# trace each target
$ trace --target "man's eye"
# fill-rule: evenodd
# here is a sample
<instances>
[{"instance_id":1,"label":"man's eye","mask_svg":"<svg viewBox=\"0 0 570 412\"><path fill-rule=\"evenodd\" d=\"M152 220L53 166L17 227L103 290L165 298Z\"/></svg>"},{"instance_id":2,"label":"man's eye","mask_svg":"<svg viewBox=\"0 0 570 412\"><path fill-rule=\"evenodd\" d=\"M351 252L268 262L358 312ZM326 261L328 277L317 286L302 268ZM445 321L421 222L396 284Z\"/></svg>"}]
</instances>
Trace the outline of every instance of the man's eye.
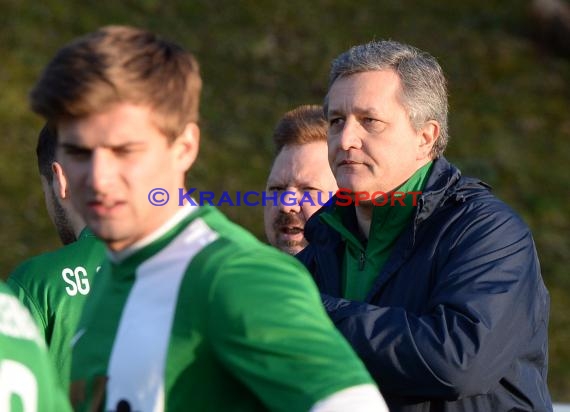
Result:
<instances>
[{"instance_id":1,"label":"man's eye","mask_svg":"<svg viewBox=\"0 0 570 412\"><path fill-rule=\"evenodd\" d=\"M329 125L331 126L335 126L340 124L343 120L342 118L338 117L337 118L333 118L329 119Z\"/></svg>"},{"instance_id":2,"label":"man's eye","mask_svg":"<svg viewBox=\"0 0 570 412\"><path fill-rule=\"evenodd\" d=\"M114 149L114 152L117 156L122 157L128 156L133 154L137 151L136 150L131 148L126 147L124 148L118 148Z\"/></svg>"},{"instance_id":3,"label":"man's eye","mask_svg":"<svg viewBox=\"0 0 570 412\"><path fill-rule=\"evenodd\" d=\"M318 197L319 193L322 193L322 191L318 189L314 188L308 188L303 191L305 195L312 197L310 198L315 199Z\"/></svg>"},{"instance_id":4,"label":"man's eye","mask_svg":"<svg viewBox=\"0 0 570 412\"><path fill-rule=\"evenodd\" d=\"M370 131L376 132L380 132L386 127L386 123L381 120L374 118L368 117L364 117L361 121L362 126L366 128Z\"/></svg>"}]
</instances>

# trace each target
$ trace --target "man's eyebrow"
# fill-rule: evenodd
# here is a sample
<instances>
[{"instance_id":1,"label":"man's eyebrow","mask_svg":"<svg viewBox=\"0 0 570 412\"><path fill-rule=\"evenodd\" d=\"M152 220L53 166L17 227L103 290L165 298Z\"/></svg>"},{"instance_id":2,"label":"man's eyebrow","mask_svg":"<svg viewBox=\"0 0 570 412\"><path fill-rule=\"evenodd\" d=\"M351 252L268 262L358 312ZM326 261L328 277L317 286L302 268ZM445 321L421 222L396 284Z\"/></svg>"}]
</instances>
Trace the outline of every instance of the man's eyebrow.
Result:
<instances>
[{"instance_id":1,"label":"man's eyebrow","mask_svg":"<svg viewBox=\"0 0 570 412\"><path fill-rule=\"evenodd\" d=\"M372 107L356 107L351 111L361 116L365 115L377 117L381 116L381 115L377 110L376 108ZM328 117L337 116L342 116L346 115L345 111L340 109L332 109L328 111Z\"/></svg>"},{"instance_id":2,"label":"man's eyebrow","mask_svg":"<svg viewBox=\"0 0 570 412\"><path fill-rule=\"evenodd\" d=\"M302 190L306 191L307 190L313 190L322 191L324 190L320 188L312 185L300 185L302 189Z\"/></svg>"},{"instance_id":3,"label":"man's eyebrow","mask_svg":"<svg viewBox=\"0 0 570 412\"><path fill-rule=\"evenodd\" d=\"M57 146L63 149L83 150L91 150L91 149L85 146L79 144L68 142L59 142Z\"/></svg>"},{"instance_id":4,"label":"man's eyebrow","mask_svg":"<svg viewBox=\"0 0 570 412\"><path fill-rule=\"evenodd\" d=\"M267 182L267 187L277 186L281 186L279 187L286 185L283 182L274 180L272 180Z\"/></svg>"},{"instance_id":5,"label":"man's eyebrow","mask_svg":"<svg viewBox=\"0 0 570 412\"><path fill-rule=\"evenodd\" d=\"M357 114L362 115L371 115L376 117L381 115L380 114L375 107L358 107L354 110Z\"/></svg>"},{"instance_id":6,"label":"man's eyebrow","mask_svg":"<svg viewBox=\"0 0 570 412\"><path fill-rule=\"evenodd\" d=\"M146 141L128 141L126 142L114 144L109 144L107 145L103 144L102 147L107 148L113 150L119 149L132 148L141 147L146 145L149 143Z\"/></svg>"},{"instance_id":7,"label":"man's eyebrow","mask_svg":"<svg viewBox=\"0 0 570 412\"><path fill-rule=\"evenodd\" d=\"M132 147L143 146L148 143L145 141L127 141L127 142L112 144L104 144L99 147L110 149L119 149ZM58 142L58 146L65 149L75 149L88 150L92 150L90 147L82 145L78 143L70 142Z\"/></svg>"},{"instance_id":8,"label":"man's eyebrow","mask_svg":"<svg viewBox=\"0 0 570 412\"><path fill-rule=\"evenodd\" d=\"M331 118L329 117L344 115L344 112L338 109L331 109L325 114L327 115L327 119Z\"/></svg>"},{"instance_id":9,"label":"man's eyebrow","mask_svg":"<svg viewBox=\"0 0 570 412\"><path fill-rule=\"evenodd\" d=\"M292 182L272 181L268 181L266 187L269 188L276 187L280 188L287 187L291 187L296 188L301 191L309 191L313 190L320 191L325 191L320 188L308 183L298 182Z\"/></svg>"}]
</instances>

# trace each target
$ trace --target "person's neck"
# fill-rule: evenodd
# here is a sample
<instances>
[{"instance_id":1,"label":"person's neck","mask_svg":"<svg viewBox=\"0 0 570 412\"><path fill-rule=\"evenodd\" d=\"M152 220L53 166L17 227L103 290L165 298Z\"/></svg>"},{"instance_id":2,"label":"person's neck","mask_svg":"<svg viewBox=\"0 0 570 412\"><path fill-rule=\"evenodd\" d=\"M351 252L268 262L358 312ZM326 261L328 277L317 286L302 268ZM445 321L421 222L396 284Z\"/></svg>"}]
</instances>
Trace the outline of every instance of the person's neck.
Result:
<instances>
[{"instance_id":1,"label":"person's neck","mask_svg":"<svg viewBox=\"0 0 570 412\"><path fill-rule=\"evenodd\" d=\"M83 222L73 222L72 225L73 231L76 239L79 239L80 236L83 231L86 227L86 224Z\"/></svg>"},{"instance_id":2,"label":"person's neck","mask_svg":"<svg viewBox=\"0 0 570 412\"><path fill-rule=\"evenodd\" d=\"M67 218L68 225L67 226L69 231L70 228L74 235L76 240L79 239L81 232L85 229L86 225L85 221L76 211L73 207L69 198L64 199L60 199L59 202L60 205L63 209Z\"/></svg>"},{"instance_id":3,"label":"person's neck","mask_svg":"<svg viewBox=\"0 0 570 412\"><path fill-rule=\"evenodd\" d=\"M362 234L367 240L369 237L373 214L374 209L374 205L372 201L367 201L365 202L360 202L358 206L355 206L355 209L358 226ZM387 192L388 194L403 188L415 176L421 180L423 178L427 179L427 174L429 173L429 169L422 172L425 174L417 176L418 171L432 161L430 157L419 162L418 167L414 173L400 185ZM412 184L416 184L417 183L412 182Z\"/></svg>"},{"instance_id":4,"label":"person's neck","mask_svg":"<svg viewBox=\"0 0 570 412\"><path fill-rule=\"evenodd\" d=\"M109 257L111 261L117 263L125 259L161 237L184 219L191 213L198 208L198 206L185 203L184 207L181 207L157 228L142 238L135 242L126 246L115 249L108 244L107 244L109 251Z\"/></svg>"},{"instance_id":5,"label":"person's neck","mask_svg":"<svg viewBox=\"0 0 570 412\"><path fill-rule=\"evenodd\" d=\"M371 202L370 204L355 206L355 210L358 226L361 232L367 240L369 237L369 235L372 218L373 210L373 205Z\"/></svg>"}]
</instances>

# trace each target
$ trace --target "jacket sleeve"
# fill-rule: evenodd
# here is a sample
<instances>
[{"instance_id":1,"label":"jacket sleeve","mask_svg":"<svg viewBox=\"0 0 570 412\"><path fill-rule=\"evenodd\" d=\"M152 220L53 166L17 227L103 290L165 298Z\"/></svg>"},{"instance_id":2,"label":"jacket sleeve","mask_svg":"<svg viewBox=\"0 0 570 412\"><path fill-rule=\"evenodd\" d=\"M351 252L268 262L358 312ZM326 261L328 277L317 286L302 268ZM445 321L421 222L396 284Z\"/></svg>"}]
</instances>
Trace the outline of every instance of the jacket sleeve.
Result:
<instances>
[{"instance_id":1,"label":"jacket sleeve","mask_svg":"<svg viewBox=\"0 0 570 412\"><path fill-rule=\"evenodd\" d=\"M548 295L541 278L538 260L530 232L517 216L502 209L502 213L479 213L461 220L465 223L452 226L446 239L439 239L436 269L427 307L422 313L412 313L398 306L379 306L322 295L324 305L330 317L363 360L383 391L400 396L425 396L453 399L485 393L501 379L513 365L513 360L529 349L524 346L534 345L545 352L548 311ZM433 261L422 264L433 266Z\"/></svg>"}]
</instances>

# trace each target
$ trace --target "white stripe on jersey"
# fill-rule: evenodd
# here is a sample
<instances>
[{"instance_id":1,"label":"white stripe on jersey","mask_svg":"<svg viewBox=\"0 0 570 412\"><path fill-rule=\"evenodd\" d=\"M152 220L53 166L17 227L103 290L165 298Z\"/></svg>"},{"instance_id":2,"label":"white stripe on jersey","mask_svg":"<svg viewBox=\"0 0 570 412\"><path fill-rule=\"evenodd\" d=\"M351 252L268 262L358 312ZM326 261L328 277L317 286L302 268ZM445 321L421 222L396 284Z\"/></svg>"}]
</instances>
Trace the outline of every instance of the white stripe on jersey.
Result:
<instances>
[{"instance_id":1,"label":"white stripe on jersey","mask_svg":"<svg viewBox=\"0 0 570 412\"><path fill-rule=\"evenodd\" d=\"M165 248L142 264L136 271L136 280L124 307L111 355L107 372L108 376L106 410L116 410L119 402L127 401L133 411L149 411L160 412L164 410L164 382L165 366L171 331L181 281L190 262L203 248L217 239L219 235L210 229L202 219L196 219Z\"/></svg>"},{"instance_id":2,"label":"white stripe on jersey","mask_svg":"<svg viewBox=\"0 0 570 412\"><path fill-rule=\"evenodd\" d=\"M371 384L362 384L339 391L320 401L311 408L310 412L342 412L346 411L357 412L389 412L384 400L381 395L376 386Z\"/></svg>"}]
</instances>

